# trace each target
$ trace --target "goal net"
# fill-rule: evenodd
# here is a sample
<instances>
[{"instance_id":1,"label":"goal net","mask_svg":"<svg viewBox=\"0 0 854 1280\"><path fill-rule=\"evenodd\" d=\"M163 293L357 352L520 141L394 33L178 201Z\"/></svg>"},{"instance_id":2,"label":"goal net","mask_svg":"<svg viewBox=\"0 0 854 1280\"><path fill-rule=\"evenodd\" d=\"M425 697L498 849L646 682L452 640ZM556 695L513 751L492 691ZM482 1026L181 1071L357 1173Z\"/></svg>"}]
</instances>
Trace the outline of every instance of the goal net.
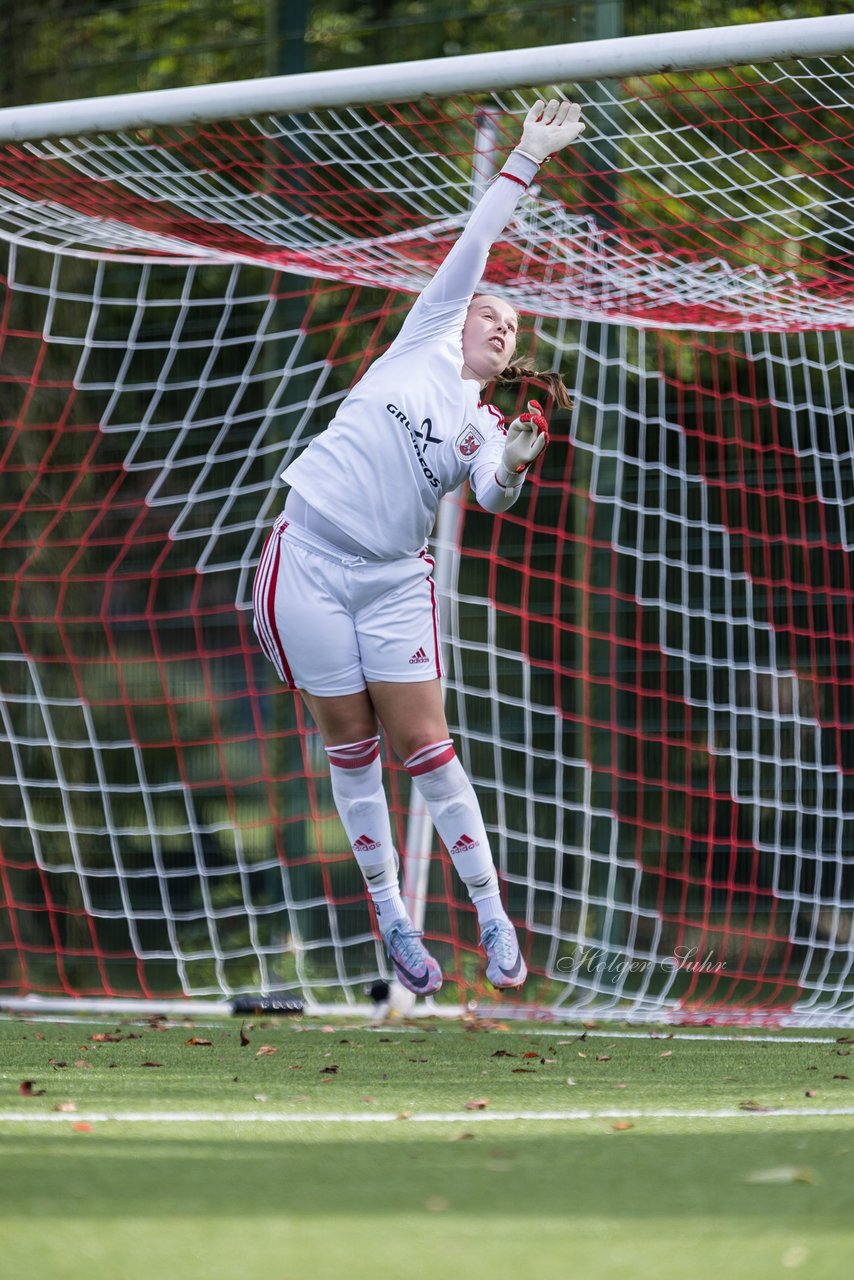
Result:
<instances>
[{"instance_id":1,"label":"goal net","mask_svg":"<svg viewBox=\"0 0 854 1280\"><path fill-rule=\"evenodd\" d=\"M854 1010L854 711L852 557L854 506L852 199L854 64L846 52L718 69L691 70L561 82L585 107L586 140L543 168L491 258L486 280L523 314L524 346L574 386L574 410L552 413L550 447L509 514L493 518L461 491L447 500L436 536L452 731L482 804L505 894L532 972L517 1007L548 1016L842 1022ZM330 106L319 79L316 100L300 109L57 135L63 125L0 148L0 443L3 457L0 554L0 1003L13 996L220 997L263 991L355 1007L387 969L362 884L334 809L320 739L262 655L251 626L251 582L264 537L284 501L279 472L330 419L350 386L384 349L510 145L536 89L442 93L414 84L409 102ZM440 1000L509 1010L484 982L474 914L445 852L410 803L408 775L388 756L387 780L408 891L447 978ZM526 388L493 397L506 414L524 404Z\"/></svg>"}]
</instances>

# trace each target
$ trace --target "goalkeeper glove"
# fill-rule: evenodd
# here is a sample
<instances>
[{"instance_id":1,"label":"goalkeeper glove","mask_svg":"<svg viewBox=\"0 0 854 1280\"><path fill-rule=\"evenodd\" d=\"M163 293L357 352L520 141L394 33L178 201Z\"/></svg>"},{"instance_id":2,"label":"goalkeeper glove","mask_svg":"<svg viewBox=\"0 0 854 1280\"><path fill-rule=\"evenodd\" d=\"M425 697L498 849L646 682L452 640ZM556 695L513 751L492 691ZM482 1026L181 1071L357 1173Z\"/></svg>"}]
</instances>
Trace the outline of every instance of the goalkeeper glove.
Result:
<instances>
[{"instance_id":1,"label":"goalkeeper glove","mask_svg":"<svg viewBox=\"0 0 854 1280\"><path fill-rule=\"evenodd\" d=\"M529 400L527 406L527 412L521 414L509 424L502 457L496 472L496 479L503 488L515 488L524 481L526 469L544 450L548 443L548 426L541 406L537 401Z\"/></svg>"},{"instance_id":2,"label":"goalkeeper glove","mask_svg":"<svg viewBox=\"0 0 854 1280\"><path fill-rule=\"evenodd\" d=\"M580 119L580 106L566 100L560 101L553 99L546 104L539 98L529 111L524 122L521 139L516 150L539 164L577 139L587 126Z\"/></svg>"}]
</instances>

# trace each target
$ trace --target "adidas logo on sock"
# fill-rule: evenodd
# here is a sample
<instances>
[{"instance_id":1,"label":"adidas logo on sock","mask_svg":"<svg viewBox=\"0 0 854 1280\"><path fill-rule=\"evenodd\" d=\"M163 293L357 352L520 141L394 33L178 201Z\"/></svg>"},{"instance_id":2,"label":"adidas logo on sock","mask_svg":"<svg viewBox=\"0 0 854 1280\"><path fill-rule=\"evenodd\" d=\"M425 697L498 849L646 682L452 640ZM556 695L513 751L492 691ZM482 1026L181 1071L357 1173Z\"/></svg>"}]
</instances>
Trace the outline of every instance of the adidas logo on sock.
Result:
<instances>
[{"instance_id":1,"label":"adidas logo on sock","mask_svg":"<svg viewBox=\"0 0 854 1280\"><path fill-rule=\"evenodd\" d=\"M422 646L409 660L409 664L418 664L429 663L430 659Z\"/></svg>"},{"instance_id":2,"label":"adidas logo on sock","mask_svg":"<svg viewBox=\"0 0 854 1280\"><path fill-rule=\"evenodd\" d=\"M367 852L380 848L380 842L373 839L367 835L363 834L353 843L353 852Z\"/></svg>"},{"instance_id":3,"label":"adidas logo on sock","mask_svg":"<svg viewBox=\"0 0 854 1280\"><path fill-rule=\"evenodd\" d=\"M450 851L451 856L467 852L479 847L479 842L472 839L471 837L464 833L459 839Z\"/></svg>"}]
</instances>

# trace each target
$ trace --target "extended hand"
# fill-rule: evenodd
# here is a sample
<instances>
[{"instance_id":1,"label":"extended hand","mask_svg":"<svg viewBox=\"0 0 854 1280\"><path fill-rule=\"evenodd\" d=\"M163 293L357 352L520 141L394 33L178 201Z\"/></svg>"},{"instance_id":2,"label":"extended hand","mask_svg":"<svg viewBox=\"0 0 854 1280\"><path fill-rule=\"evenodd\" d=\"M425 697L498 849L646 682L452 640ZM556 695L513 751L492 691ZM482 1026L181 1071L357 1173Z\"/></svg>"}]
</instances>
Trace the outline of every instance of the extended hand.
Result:
<instances>
[{"instance_id":1,"label":"extended hand","mask_svg":"<svg viewBox=\"0 0 854 1280\"><path fill-rule=\"evenodd\" d=\"M548 426L541 407L537 401L530 400L527 406L528 411L521 414L509 424L499 474L500 481L506 486L513 483L513 477L521 475L548 445Z\"/></svg>"},{"instance_id":2,"label":"extended hand","mask_svg":"<svg viewBox=\"0 0 854 1280\"><path fill-rule=\"evenodd\" d=\"M530 109L524 122L522 135L517 149L539 163L577 140L586 127L580 116L581 110L580 105L566 100L551 99L547 104L539 98Z\"/></svg>"}]
</instances>

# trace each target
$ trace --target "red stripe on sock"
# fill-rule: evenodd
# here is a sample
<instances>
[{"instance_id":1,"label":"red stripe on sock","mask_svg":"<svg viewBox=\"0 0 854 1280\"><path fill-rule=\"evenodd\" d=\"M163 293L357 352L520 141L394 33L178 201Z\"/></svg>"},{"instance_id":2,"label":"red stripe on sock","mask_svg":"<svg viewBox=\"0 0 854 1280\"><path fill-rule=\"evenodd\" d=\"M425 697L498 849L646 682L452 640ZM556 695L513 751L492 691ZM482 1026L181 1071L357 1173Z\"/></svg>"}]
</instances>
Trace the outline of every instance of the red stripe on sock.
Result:
<instances>
[{"instance_id":1,"label":"red stripe on sock","mask_svg":"<svg viewBox=\"0 0 854 1280\"><path fill-rule=\"evenodd\" d=\"M340 748L332 747L326 749L330 763L339 768L348 769L353 769L365 767L379 757L380 751L379 740L375 738Z\"/></svg>"},{"instance_id":2,"label":"red stripe on sock","mask_svg":"<svg viewBox=\"0 0 854 1280\"><path fill-rule=\"evenodd\" d=\"M450 762L455 756L455 747L451 744L435 755L419 760L414 763L405 762L405 766L411 777L415 777L432 771Z\"/></svg>"}]
</instances>

